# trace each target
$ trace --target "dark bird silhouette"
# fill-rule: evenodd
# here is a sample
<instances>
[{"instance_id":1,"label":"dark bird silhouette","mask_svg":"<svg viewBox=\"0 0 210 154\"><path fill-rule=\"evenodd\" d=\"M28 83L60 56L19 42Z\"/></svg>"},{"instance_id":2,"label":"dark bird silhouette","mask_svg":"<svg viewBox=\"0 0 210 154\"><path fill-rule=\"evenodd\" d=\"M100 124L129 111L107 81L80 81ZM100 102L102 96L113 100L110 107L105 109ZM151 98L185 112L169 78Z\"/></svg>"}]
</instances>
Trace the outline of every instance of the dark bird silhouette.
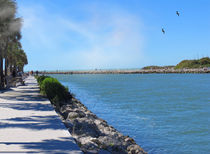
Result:
<instances>
[{"instance_id":1,"label":"dark bird silhouette","mask_svg":"<svg viewBox=\"0 0 210 154\"><path fill-rule=\"evenodd\" d=\"M165 31L162 27L162 31L164 35L165 33Z\"/></svg>"},{"instance_id":2,"label":"dark bird silhouette","mask_svg":"<svg viewBox=\"0 0 210 154\"><path fill-rule=\"evenodd\" d=\"M179 17L180 15L180 14L177 10L176 13Z\"/></svg>"}]
</instances>

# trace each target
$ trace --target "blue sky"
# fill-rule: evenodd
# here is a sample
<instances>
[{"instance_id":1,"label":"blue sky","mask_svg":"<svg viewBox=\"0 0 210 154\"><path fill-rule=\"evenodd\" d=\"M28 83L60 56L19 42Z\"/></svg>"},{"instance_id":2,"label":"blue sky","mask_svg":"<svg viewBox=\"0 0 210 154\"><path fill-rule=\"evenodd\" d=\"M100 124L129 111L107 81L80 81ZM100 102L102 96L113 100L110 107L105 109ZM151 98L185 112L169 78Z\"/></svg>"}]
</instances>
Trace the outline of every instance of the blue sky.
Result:
<instances>
[{"instance_id":1,"label":"blue sky","mask_svg":"<svg viewBox=\"0 0 210 154\"><path fill-rule=\"evenodd\" d=\"M174 65L184 59L192 59L210 56L210 0L142 0L17 0L18 4L18 15L24 19L22 31L23 36L22 41L23 47L28 56L29 63L26 67L26 70L70 70L95 69L140 68L147 65ZM166 34L162 35L161 28L165 28ZM180 13L180 18L176 14L177 9Z\"/></svg>"}]
</instances>

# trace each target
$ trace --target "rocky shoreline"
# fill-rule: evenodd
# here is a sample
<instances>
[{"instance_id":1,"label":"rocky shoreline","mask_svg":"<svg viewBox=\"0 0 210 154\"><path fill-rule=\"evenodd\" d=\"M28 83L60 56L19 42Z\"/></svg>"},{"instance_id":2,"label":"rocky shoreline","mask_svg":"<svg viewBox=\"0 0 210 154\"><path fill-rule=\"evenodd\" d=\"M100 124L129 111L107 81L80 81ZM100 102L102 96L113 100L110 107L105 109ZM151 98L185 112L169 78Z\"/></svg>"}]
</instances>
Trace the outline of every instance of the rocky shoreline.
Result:
<instances>
[{"instance_id":1,"label":"rocky shoreline","mask_svg":"<svg viewBox=\"0 0 210 154\"><path fill-rule=\"evenodd\" d=\"M94 153L109 154L107 153L116 154L146 154L146 152L138 145L136 143L133 139L128 136L125 136L119 132L114 128L108 124L105 120L99 118L85 107L80 101L74 98L72 98L72 100L66 104L61 106L62 107L56 107L56 110L61 117L63 121L63 122L76 141L79 146L84 153Z\"/></svg>"},{"instance_id":2,"label":"rocky shoreline","mask_svg":"<svg viewBox=\"0 0 210 154\"><path fill-rule=\"evenodd\" d=\"M98 70L80 71L44 71L38 72L41 74L143 74L160 73L181 73L210 73L210 68L205 68L187 69L175 69L171 68L173 69L145 69L127 70Z\"/></svg>"}]
</instances>

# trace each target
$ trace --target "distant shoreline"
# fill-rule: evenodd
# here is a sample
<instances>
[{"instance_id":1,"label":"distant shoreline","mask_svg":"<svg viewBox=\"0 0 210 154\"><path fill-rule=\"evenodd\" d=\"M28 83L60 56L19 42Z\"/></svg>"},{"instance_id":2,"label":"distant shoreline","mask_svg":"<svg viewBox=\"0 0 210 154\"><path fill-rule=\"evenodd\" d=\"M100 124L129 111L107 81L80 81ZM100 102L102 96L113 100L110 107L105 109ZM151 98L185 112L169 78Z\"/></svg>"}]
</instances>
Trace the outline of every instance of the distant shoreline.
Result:
<instances>
[{"instance_id":1,"label":"distant shoreline","mask_svg":"<svg viewBox=\"0 0 210 154\"><path fill-rule=\"evenodd\" d=\"M43 74L146 74L161 73L165 74L176 73L181 73L179 74L188 73L210 73L210 68L200 68L198 69L152 69L146 70L142 69L130 70L97 70L79 71L41 71L38 73Z\"/></svg>"}]
</instances>

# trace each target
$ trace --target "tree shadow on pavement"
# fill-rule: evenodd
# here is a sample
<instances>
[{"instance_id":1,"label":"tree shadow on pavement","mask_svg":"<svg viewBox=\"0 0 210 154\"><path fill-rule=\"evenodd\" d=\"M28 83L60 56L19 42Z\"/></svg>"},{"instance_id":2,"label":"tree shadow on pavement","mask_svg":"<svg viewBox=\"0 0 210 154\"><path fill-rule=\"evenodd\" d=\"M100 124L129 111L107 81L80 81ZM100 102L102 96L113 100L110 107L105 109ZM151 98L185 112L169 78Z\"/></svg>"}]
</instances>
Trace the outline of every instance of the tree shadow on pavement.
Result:
<instances>
[{"instance_id":1,"label":"tree shadow on pavement","mask_svg":"<svg viewBox=\"0 0 210 154\"><path fill-rule=\"evenodd\" d=\"M23 149L28 149L30 153L30 150L33 150L33 153L35 153L34 150L38 152L39 153L50 153L57 154L61 153L59 154L79 153L78 151L79 149L77 145L75 144L73 139L71 138L61 137L63 138L47 140L43 140L42 142L31 142L33 143L25 142L0 142L0 146L1 144L12 145L19 145L23 147L25 148ZM7 152L5 151L4 151L5 153ZM17 150L16 153L18 152Z\"/></svg>"},{"instance_id":2,"label":"tree shadow on pavement","mask_svg":"<svg viewBox=\"0 0 210 154\"><path fill-rule=\"evenodd\" d=\"M58 116L54 115L50 116L39 116L23 117L19 117L7 119L4 119L3 122L0 122L0 129L11 128L22 128L36 130L50 129L54 130L61 129L66 129L63 123L61 123L61 121Z\"/></svg>"},{"instance_id":3,"label":"tree shadow on pavement","mask_svg":"<svg viewBox=\"0 0 210 154\"><path fill-rule=\"evenodd\" d=\"M51 104L50 105L48 101L46 104L42 103L13 103L15 104L11 103L0 103L0 107L7 108L9 108L17 110L24 110L39 111L52 111L54 110Z\"/></svg>"},{"instance_id":4,"label":"tree shadow on pavement","mask_svg":"<svg viewBox=\"0 0 210 154\"><path fill-rule=\"evenodd\" d=\"M20 95L16 96L18 95L8 96L3 96L2 98L6 100L10 100L11 102L11 100L18 101L44 101L48 100L40 95L35 95L21 94L23 95Z\"/></svg>"}]
</instances>

